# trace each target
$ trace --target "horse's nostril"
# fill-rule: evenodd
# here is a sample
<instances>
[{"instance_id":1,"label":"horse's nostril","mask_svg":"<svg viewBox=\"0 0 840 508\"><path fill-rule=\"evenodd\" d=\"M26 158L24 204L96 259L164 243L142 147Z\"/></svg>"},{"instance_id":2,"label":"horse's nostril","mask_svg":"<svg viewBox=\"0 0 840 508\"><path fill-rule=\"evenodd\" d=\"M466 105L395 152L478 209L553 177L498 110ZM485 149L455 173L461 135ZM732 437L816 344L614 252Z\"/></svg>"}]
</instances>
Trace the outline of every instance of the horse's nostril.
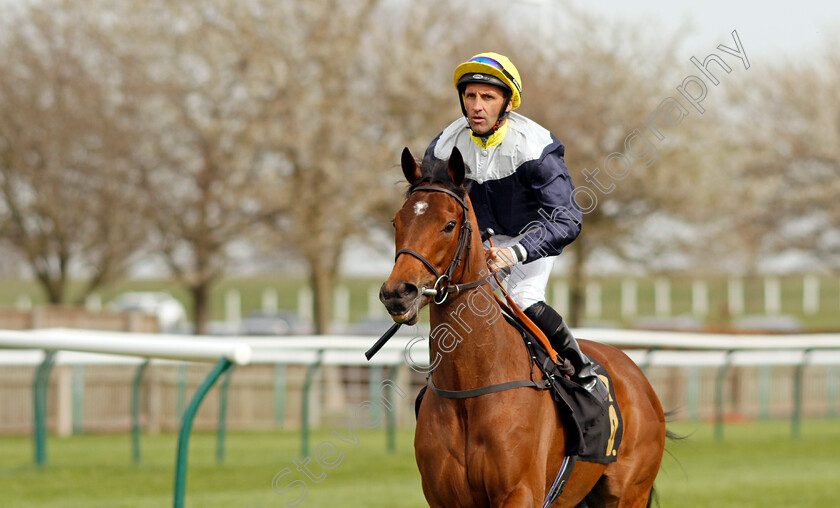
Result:
<instances>
[{"instance_id":1,"label":"horse's nostril","mask_svg":"<svg viewBox=\"0 0 840 508\"><path fill-rule=\"evenodd\" d=\"M385 302L390 298L392 293L391 292L388 288L387 286L387 282L381 286L380 291L379 298L380 296L380 301Z\"/></svg>"},{"instance_id":2,"label":"horse's nostril","mask_svg":"<svg viewBox=\"0 0 840 508\"><path fill-rule=\"evenodd\" d=\"M392 307L408 307L416 299L419 294L419 290L417 286L408 282L401 282L391 287L387 282L380 288L380 300L390 311Z\"/></svg>"},{"instance_id":3,"label":"horse's nostril","mask_svg":"<svg viewBox=\"0 0 840 508\"><path fill-rule=\"evenodd\" d=\"M416 285L407 282L404 282L399 285L398 290L399 294L401 298L411 298L416 297L419 291Z\"/></svg>"}]
</instances>

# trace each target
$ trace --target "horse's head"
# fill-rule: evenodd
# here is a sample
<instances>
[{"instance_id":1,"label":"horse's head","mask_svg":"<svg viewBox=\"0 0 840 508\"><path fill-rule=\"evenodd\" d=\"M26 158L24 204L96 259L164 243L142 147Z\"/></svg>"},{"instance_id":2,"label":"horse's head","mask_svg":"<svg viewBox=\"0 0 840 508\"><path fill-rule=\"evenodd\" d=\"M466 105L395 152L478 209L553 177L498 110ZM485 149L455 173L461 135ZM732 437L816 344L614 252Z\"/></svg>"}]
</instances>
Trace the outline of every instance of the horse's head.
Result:
<instances>
[{"instance_id":1,"label":"horse's head","mask_svg":"<svg viewBox=\"0 0 840 508\"><path fill-rule=\"evenodd\" d=\"M449 160L424 162L421 168L406 147L402 154L401 163L403 172L410 185L407 200L394 217L396 256L394 268L380 290L380 298L395 322L415 325L419 317L419 311L434 297L439 304L446 298L446 288L453 278L460 281L468 269L472 231L469 219L469 201L463 185L466 171L461 153L454 148Z\"/></svg>"}]
</instances>

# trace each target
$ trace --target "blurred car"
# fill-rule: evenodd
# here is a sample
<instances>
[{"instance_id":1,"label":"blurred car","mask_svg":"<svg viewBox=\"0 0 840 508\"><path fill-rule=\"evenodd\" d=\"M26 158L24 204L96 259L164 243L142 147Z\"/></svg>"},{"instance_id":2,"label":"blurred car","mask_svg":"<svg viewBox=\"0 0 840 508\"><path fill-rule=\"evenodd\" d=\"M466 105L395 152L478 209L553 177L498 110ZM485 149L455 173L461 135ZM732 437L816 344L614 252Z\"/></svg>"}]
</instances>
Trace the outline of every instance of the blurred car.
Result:
<instances>
[{"instance_id":1,"label":"blurred car","mask_svg":"<svg viewBox=\"0 0 840 508\"><path fill-rule=\"evenodd\" d=\"M255 311L247 315L241 320L240 329L240 333L244 335L261 335L265 336L299 334L303 334L308 332L308 328L300 317L294 311L277 311L273 312Z\"/></svg>"},{"instance_id":2,"label":"blurred car","mask_svg":"<svg viewBox=\"0 0 840 508\"><path fill-rule=\"evenodd\" d=\"M744 315L733 320L732 328L739 331L752 332L787 333L797 333L802 331L804 327L797 317L790 315L775 315L771 316L765 315Z\"/></svg>"},{"instance_id":3,"label":"blurred car","mask_svg":"<svg viewBox=\"0 0 840 508\"><path fill-rule=\"evenodd\" d=\"M701 331L705 326L704 320L692 315L679 315L677 316L649 316L641 317L635 321L633 327L637 329L650 330L659 330L672 331L676 330L683 331Z\"/></svg>"},{"instance_id":4,"label":"blurred car","mask_svg":"<svg viewBox=\"0 0 840 508\"><path fill-rule=\"evenodd\" d=\"M162 331L173 331L179 329L186 321L187 316L185 308L181 302L168 293L160 291L147 291L145 292L128 292L120 295L108 304L108 309L119 312L138 311L157 317Z\"/></svg>"}]
</instances>

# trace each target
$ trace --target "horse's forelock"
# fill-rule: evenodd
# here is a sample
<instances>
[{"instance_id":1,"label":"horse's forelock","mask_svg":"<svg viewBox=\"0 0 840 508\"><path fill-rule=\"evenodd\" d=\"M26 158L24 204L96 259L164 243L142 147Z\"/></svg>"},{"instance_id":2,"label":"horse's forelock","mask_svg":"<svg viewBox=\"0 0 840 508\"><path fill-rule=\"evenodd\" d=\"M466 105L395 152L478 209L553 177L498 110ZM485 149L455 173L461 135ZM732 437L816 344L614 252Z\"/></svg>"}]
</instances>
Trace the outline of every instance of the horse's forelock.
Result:
<instances>
[{"instance_id":1,"label":"horse's forelock","mask_svg":"<svg viewBox=\"0 0 840 508\"><path fill-rule=\"evenodd\" d=\"M406 199L418 187L433 184L439 184L463 198L468 191L469 185L459 186L454 183L449 175L448 166L448 161L435 159L431 160L427 160L422 161L421 168L422 176L411 185L406 194Z\"/></svg>"}]
</instances>

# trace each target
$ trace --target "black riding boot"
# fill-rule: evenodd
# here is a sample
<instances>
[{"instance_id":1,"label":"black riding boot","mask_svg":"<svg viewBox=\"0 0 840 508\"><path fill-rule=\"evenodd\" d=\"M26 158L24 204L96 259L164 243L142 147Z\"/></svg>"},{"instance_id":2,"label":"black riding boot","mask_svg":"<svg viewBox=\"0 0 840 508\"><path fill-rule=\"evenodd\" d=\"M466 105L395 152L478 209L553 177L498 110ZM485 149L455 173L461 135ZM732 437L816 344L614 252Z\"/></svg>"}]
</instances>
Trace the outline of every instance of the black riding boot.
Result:
<instances>
[{"instance_id":1,"label":"black riding boot","mask_svg":"<svg viewBox=\"0 0 840 508\"><path fill-rule=\"evenodd\" d=\"M545 333L558 355L568 360L571 364L575 371L571 378L600 400L605 400L608 396L607 388L594 371L594 365L588 357L581 352L577 342L561 316L552 308L543 302L539 302L525 309L526 315Z\"/></svg>"}]
</instances>

